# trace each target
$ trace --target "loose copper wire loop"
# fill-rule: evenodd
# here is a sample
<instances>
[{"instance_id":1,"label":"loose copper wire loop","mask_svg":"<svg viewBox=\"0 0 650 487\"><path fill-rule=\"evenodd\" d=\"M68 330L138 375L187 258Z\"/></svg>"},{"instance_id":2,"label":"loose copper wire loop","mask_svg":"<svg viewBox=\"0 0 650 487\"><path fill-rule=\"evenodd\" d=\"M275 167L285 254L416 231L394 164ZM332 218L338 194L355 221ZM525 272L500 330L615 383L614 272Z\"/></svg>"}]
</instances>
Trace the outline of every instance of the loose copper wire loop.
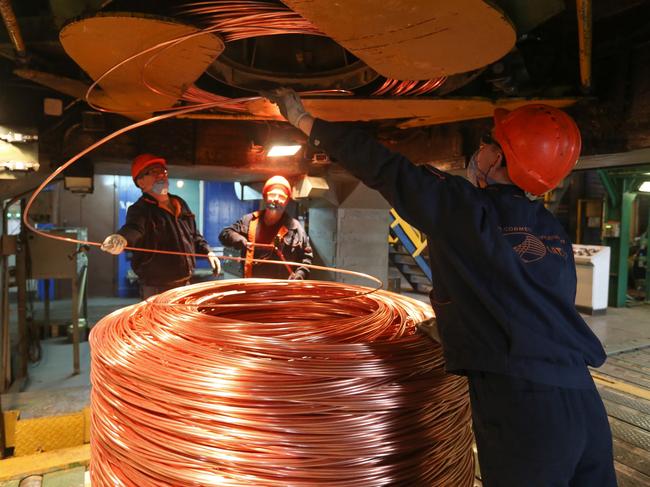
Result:
<instances>
[{"instance_id":1,"label":"loose copper wire loop","mask_svg":"<svg viewBox=\"0 0 650 487\"><path fill-rule=\"evenodd\" d=\"M322 486L367 487L391 485L471 486L474 474L466 379L444 373L441 348L415 333L415 323L431 316L430 308L421 302L383 291L367 294L367 288L345 284L309 281L292 283L278 280L248 279L205 283L170 291L107 316L91 331L92 383L91 477L93 485L137 487L181 485L258 486Z\"/></svg>"}]
</instances>

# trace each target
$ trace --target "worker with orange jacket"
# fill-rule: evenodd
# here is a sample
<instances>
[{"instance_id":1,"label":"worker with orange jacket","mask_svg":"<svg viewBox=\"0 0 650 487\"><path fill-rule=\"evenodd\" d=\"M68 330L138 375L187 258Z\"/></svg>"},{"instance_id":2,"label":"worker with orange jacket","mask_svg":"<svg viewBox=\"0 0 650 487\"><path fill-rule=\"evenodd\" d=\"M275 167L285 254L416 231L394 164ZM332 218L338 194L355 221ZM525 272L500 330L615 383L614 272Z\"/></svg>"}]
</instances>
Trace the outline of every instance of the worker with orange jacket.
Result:
<instances>
[{"instance_id":1,"label":"worker with orange jacket","mask_svg":"<svg viewBox=\"0 0 650 487\"><path fill-rule=\"evenodd\" d=\"M308 236L300 222L286 213L286 207L291 197L292 188L287 179L282 176L273 176L265 182L262 192L265 204L265 209L245 215L238 221L222 230L219 237L223 245L239 249L244 260L243 273L244 278L257 277L296 280L305 279L309 274L309 268L302 266L279 265L252 261L254 259L295 262L308 265L312 263L313 255Z\"/></svg>"},{"instance_id":2,"label":"worker with orange jacket","mask_svg":"<svg viewBox=\"0 0 650 487\"><path fill-rule=\"evenodd\" d=\"M142 191L142 196L128 208L125 224L114 234L107 236L100 249L115 255L120 254L126 246L157 250L180 252L190 254L206 254L215 274L220 273L220 261L211 251L207 242L198 231L194 215L183 198L168 193L169 188L167 165L164 158L150 154L141 154L134 159L131 168L131 174L134 182ZM139 280L141 295L143 299L170 289L188 284L195 265L195 258L189 255L179 255L143 252L135 252L130 263Z\"/></svg>"},{"instance_id":3,"label":"worker with orange jacket","mask_svg":"<svg viewBox=\"0 0 650 487\"><path fill-rule=\"evenodd\" d=\"M399 153L391 152L363 130L312 118L292 89L280 89L264 95L277 104L287 120L308 135L311 144L331 156L370 187L379 191L405 220L427 234L433 279L431 298L448 372L467 376L483 486L525 487L540 486L608 487L616 485L610 429L605 409L587 366L598 367L606 360L603 346L575 309L576 275L571 242L564 229L539 199L528 198L551 190L575 167L581 148L581 135L573 119L561 110L541 104L523 106L512 111L497 109L494 115L495 129L486 134L469 162L467 179L442 172L429 166L416 166Z\"/></svg>"}]
</instances>

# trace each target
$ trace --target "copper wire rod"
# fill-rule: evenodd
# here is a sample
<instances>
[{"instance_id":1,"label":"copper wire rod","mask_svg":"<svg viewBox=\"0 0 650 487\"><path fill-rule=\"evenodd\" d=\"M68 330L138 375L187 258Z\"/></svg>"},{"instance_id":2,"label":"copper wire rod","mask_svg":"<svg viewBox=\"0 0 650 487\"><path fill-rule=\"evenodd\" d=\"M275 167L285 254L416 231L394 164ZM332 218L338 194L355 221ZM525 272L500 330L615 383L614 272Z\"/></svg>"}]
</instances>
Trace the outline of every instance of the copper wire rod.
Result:
<instances>
[{"instance_id":1,"label":"copper wire rod","mask_svg":"<svg viewBox=\"0 0 650 487\"><path fill-rule=\"evenodd\" d=\"M306 281L287 286L284 280L249 279L206 283L170 291L106 316L91 331L91 476L93 485L106 486L316 486L368 487L390 485L472 486L474 474L470 412L465 378L445 374L441 348L415 332L416 323L431 316L430 308L421 302L383 291L367 294L367 288L339 283ZM328 307L314 298L320 296L330 299Z\"/></svg>"}]
</instances>

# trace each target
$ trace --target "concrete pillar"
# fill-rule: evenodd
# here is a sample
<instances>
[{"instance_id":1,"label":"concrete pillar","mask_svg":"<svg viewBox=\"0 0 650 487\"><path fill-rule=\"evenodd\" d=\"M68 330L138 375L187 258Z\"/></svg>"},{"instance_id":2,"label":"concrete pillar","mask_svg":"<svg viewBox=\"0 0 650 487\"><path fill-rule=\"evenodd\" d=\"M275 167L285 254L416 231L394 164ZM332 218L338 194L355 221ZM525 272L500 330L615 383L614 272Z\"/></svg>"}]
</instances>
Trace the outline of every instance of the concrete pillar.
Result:
<instances>
[{"instance_id":1,"label":"concrete pillar","mask_svg":"<svg viewBox=\"0 0 650 487\"><path fill-rule=\"evenodd\" d=\"M360 183L356 183L351 191L342 191L343 197L338 207L331 204L309 208L309 234L315 254L315 263L333 267L366 273L378 278L386 285L388 274L388 254L389 206L377 192ZM328 272L313 272L313 278L373 286L371 281L347 275Z\"/></svg>"}]
</instances>

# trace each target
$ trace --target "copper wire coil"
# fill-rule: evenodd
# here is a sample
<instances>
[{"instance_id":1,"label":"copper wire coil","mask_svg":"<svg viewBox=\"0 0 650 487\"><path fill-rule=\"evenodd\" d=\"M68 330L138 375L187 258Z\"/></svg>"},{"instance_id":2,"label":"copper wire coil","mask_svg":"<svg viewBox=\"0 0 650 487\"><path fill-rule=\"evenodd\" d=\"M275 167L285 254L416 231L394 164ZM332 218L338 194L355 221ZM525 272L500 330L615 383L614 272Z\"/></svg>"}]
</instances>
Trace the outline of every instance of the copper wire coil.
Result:
<instances>
[{"instance_id":1,"label":"copper wire coil","mask_svg":"<svg viewBox=\"0 0 650 487\"><path fill-rule=\"evenodd\" d=\"M184 4L178 7L177 12L181 15L197 20L204 27L220 34L226 42L271 35L294 34L325 36L320 30L309 21L280 3L258 0L211 0ZM382 86L373 92L372 96L414 96L428 94L440 87L448 79L444 76L433 79L418 81L386 79ZM207 95L199 95L196 91L183 98L187 101L205 100Z\"/></svg>"},{"instance_id":2,"label":"copper wire coil","mask_svg":"<svg viewBox=\"0 0 650 487\"><path fill-rule=\"evenodd\" d=\"M292 282L259 279L208 282L174 290L109 315L94 327L90 337L92 356L92 394L91 477L94 486L130 486L209 485L232 486L347 486L414 485L471 486L474 473L466 380L444 373L441 348L415 332L415 323L430 317L430 308L418 301L383 291L367 294L367 288L337 283L313 281Z\"/></svg>"}]
</instances>

